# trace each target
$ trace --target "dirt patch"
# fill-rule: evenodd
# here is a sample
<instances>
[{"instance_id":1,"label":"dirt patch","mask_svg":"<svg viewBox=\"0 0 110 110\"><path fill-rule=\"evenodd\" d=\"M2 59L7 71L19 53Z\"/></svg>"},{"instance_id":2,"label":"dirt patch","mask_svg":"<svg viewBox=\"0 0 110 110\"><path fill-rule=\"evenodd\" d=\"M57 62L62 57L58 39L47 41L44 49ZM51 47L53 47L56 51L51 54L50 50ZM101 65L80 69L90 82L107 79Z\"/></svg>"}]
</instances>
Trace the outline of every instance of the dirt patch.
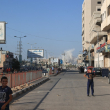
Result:
<instances>
[{"instance_id":1,"label":"dirt patch","mask_svg":"<svg viewBox=\"0 0 110 110\"><path fill-rule=\"evenodd\" d=\"M25 84L11 88L13 92L14 93L18 91L28 87L34 85L31 83L27 83Z\"/></svg>"}]
</instances>

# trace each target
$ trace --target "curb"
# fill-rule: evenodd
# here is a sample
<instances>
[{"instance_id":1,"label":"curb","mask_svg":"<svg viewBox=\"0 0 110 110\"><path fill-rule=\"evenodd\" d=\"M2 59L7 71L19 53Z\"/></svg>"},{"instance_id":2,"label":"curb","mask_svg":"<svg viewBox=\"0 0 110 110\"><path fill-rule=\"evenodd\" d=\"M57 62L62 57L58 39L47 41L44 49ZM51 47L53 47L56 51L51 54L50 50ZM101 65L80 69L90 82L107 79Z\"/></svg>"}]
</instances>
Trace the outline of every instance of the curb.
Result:
<instances>
[{"instance_id":1,"label":"curb","mask_svg":"<svg viewBox=\"0 0 110 110\"><path fill-rule=\"evenodd\" d=\"M47 81L48 80L50 79L48 78L46 78L42 80L37 82L37 83L34 84L28 87L18 91L17 92L12 94L13 98L15 98L23 93L24 93L33 88L40 85L41 84Z\"/></svg>"}]
</instances>

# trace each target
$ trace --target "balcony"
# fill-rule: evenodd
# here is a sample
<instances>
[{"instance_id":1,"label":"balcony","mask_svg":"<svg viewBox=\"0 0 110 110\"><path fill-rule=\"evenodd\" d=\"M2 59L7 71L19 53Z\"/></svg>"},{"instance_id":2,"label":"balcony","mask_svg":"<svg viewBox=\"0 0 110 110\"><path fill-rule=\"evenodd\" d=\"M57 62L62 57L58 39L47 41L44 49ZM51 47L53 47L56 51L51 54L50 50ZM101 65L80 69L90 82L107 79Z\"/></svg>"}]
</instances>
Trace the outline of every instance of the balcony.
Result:
<instances>
[{"instance_id":1,"label":"balcony","mask_svg":"<svg viewBox=\"0 0 110 110\"><path fill-rule=\"evenodd\" d=\"M99 36L98 33L92 31L90 37L91 35L90 39L90 43L93 44L96 42L97 42L97 35L99 40L101 38L105 35L107 35L107 32L99 32Z\"/></svg>"},{"instance_id":2,"label":"balcony","mask_svg":"<svg viewBox=\"0 0 110 110\"><path fill-rule=\"evenodd\" d=\"M101 25L101 29L102 31L106 31L110 30L110 14L108 17L104 19Z\"/></svg>"},{"instance_id":3,"label":"balcony","mask_svg":"<svg viewBox=\"0 0 110 110\"><path fill-rule=\"evenodd\" d=\"M95 44L93 43L97 42L97 39L98 33L92 31L94 30L99 31L101 31L101 13L99 12L94 12L91 19L90 24L90 32L89 30L90 40L91 44ZM99 39L105 35L107 35L107 33L105 32L99 32Z\"/></svg>"},{"instance_id":4,"label":"balcony","mask_svg":"<svg viewBox=\"0 0 110 110\"><path fill-rule=\"evenodd\" d=\"M90 24L90 28L93 28L95 24L96 25L101 25L101 13L99 12L94 12L91 18Z\"/></svg>"},{"instance_id":5,"label":"balcony","mask_svg":"<svg viewBox=\"0 0 110 110\"><path fill-rule=\"evenodd\" d=\"M109 31L110 29L110 0L105 0L103 4L101 9L102 19L103 20L101 26L101 30L104 31Z\"/></svg>"}]
</instances>

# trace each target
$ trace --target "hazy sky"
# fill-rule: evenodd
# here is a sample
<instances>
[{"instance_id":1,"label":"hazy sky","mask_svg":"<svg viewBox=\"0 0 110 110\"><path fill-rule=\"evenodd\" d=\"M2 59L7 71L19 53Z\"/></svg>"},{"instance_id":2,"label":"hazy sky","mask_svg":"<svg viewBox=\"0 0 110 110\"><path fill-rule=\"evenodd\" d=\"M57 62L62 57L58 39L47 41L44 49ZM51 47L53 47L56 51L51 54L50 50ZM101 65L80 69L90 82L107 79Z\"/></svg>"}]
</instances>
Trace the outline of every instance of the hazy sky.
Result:
<instances>
[{"instance_id":1,"label":"hazy sky","mask_svg":"<svg viewBox=\"0 0 110 110\"><path fill-rule=\"evenodd\" d=\"M28 43L32 44L36 43L38 44L33 45L32 48L34 49L39 47L40 48L47 50L47 53L51 56L59 57L64 51L74 49L73 56L77 56L82 49L82 39L81 35L82 29L81 31L82 25L81 26L82 14L82 4L83 0L33 0L0 0L0 21L5 21L9 24L6 24L6 44L0 44L0 45L3 49L4 50L8 50L12 52L17 53L17 43L19 40L18 38L14 38L14 36L22 37L26 35L27 37L22 39L22 51L23 59L25 58L26 60L27 56L27 49L31 48L31 45L27 44Z\"/></svg>"}]
</instances>

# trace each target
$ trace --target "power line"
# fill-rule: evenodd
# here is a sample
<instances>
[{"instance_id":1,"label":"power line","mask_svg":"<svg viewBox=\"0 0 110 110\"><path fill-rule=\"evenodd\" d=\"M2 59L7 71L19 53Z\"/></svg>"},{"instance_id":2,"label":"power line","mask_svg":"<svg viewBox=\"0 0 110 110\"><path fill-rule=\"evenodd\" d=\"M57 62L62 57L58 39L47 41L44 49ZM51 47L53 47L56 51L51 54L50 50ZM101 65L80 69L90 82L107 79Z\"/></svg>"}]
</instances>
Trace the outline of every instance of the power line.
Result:
<instances>
[{"instance_id":1,"label":"power line","mask_svg":"<svg viewBox=\"0 0 110 110\"><path fill-rule=\"evenodd\" d=\"M42 38L47 40L51 40L63 42L74 42L78 43L80 41L67 41L54 39L43 37L41 37L27 33L21 31L8 27L7 28L12 30L15 31L22 33L24 33L30 35L34 37Z\"/></svg>"}]
</instances>

